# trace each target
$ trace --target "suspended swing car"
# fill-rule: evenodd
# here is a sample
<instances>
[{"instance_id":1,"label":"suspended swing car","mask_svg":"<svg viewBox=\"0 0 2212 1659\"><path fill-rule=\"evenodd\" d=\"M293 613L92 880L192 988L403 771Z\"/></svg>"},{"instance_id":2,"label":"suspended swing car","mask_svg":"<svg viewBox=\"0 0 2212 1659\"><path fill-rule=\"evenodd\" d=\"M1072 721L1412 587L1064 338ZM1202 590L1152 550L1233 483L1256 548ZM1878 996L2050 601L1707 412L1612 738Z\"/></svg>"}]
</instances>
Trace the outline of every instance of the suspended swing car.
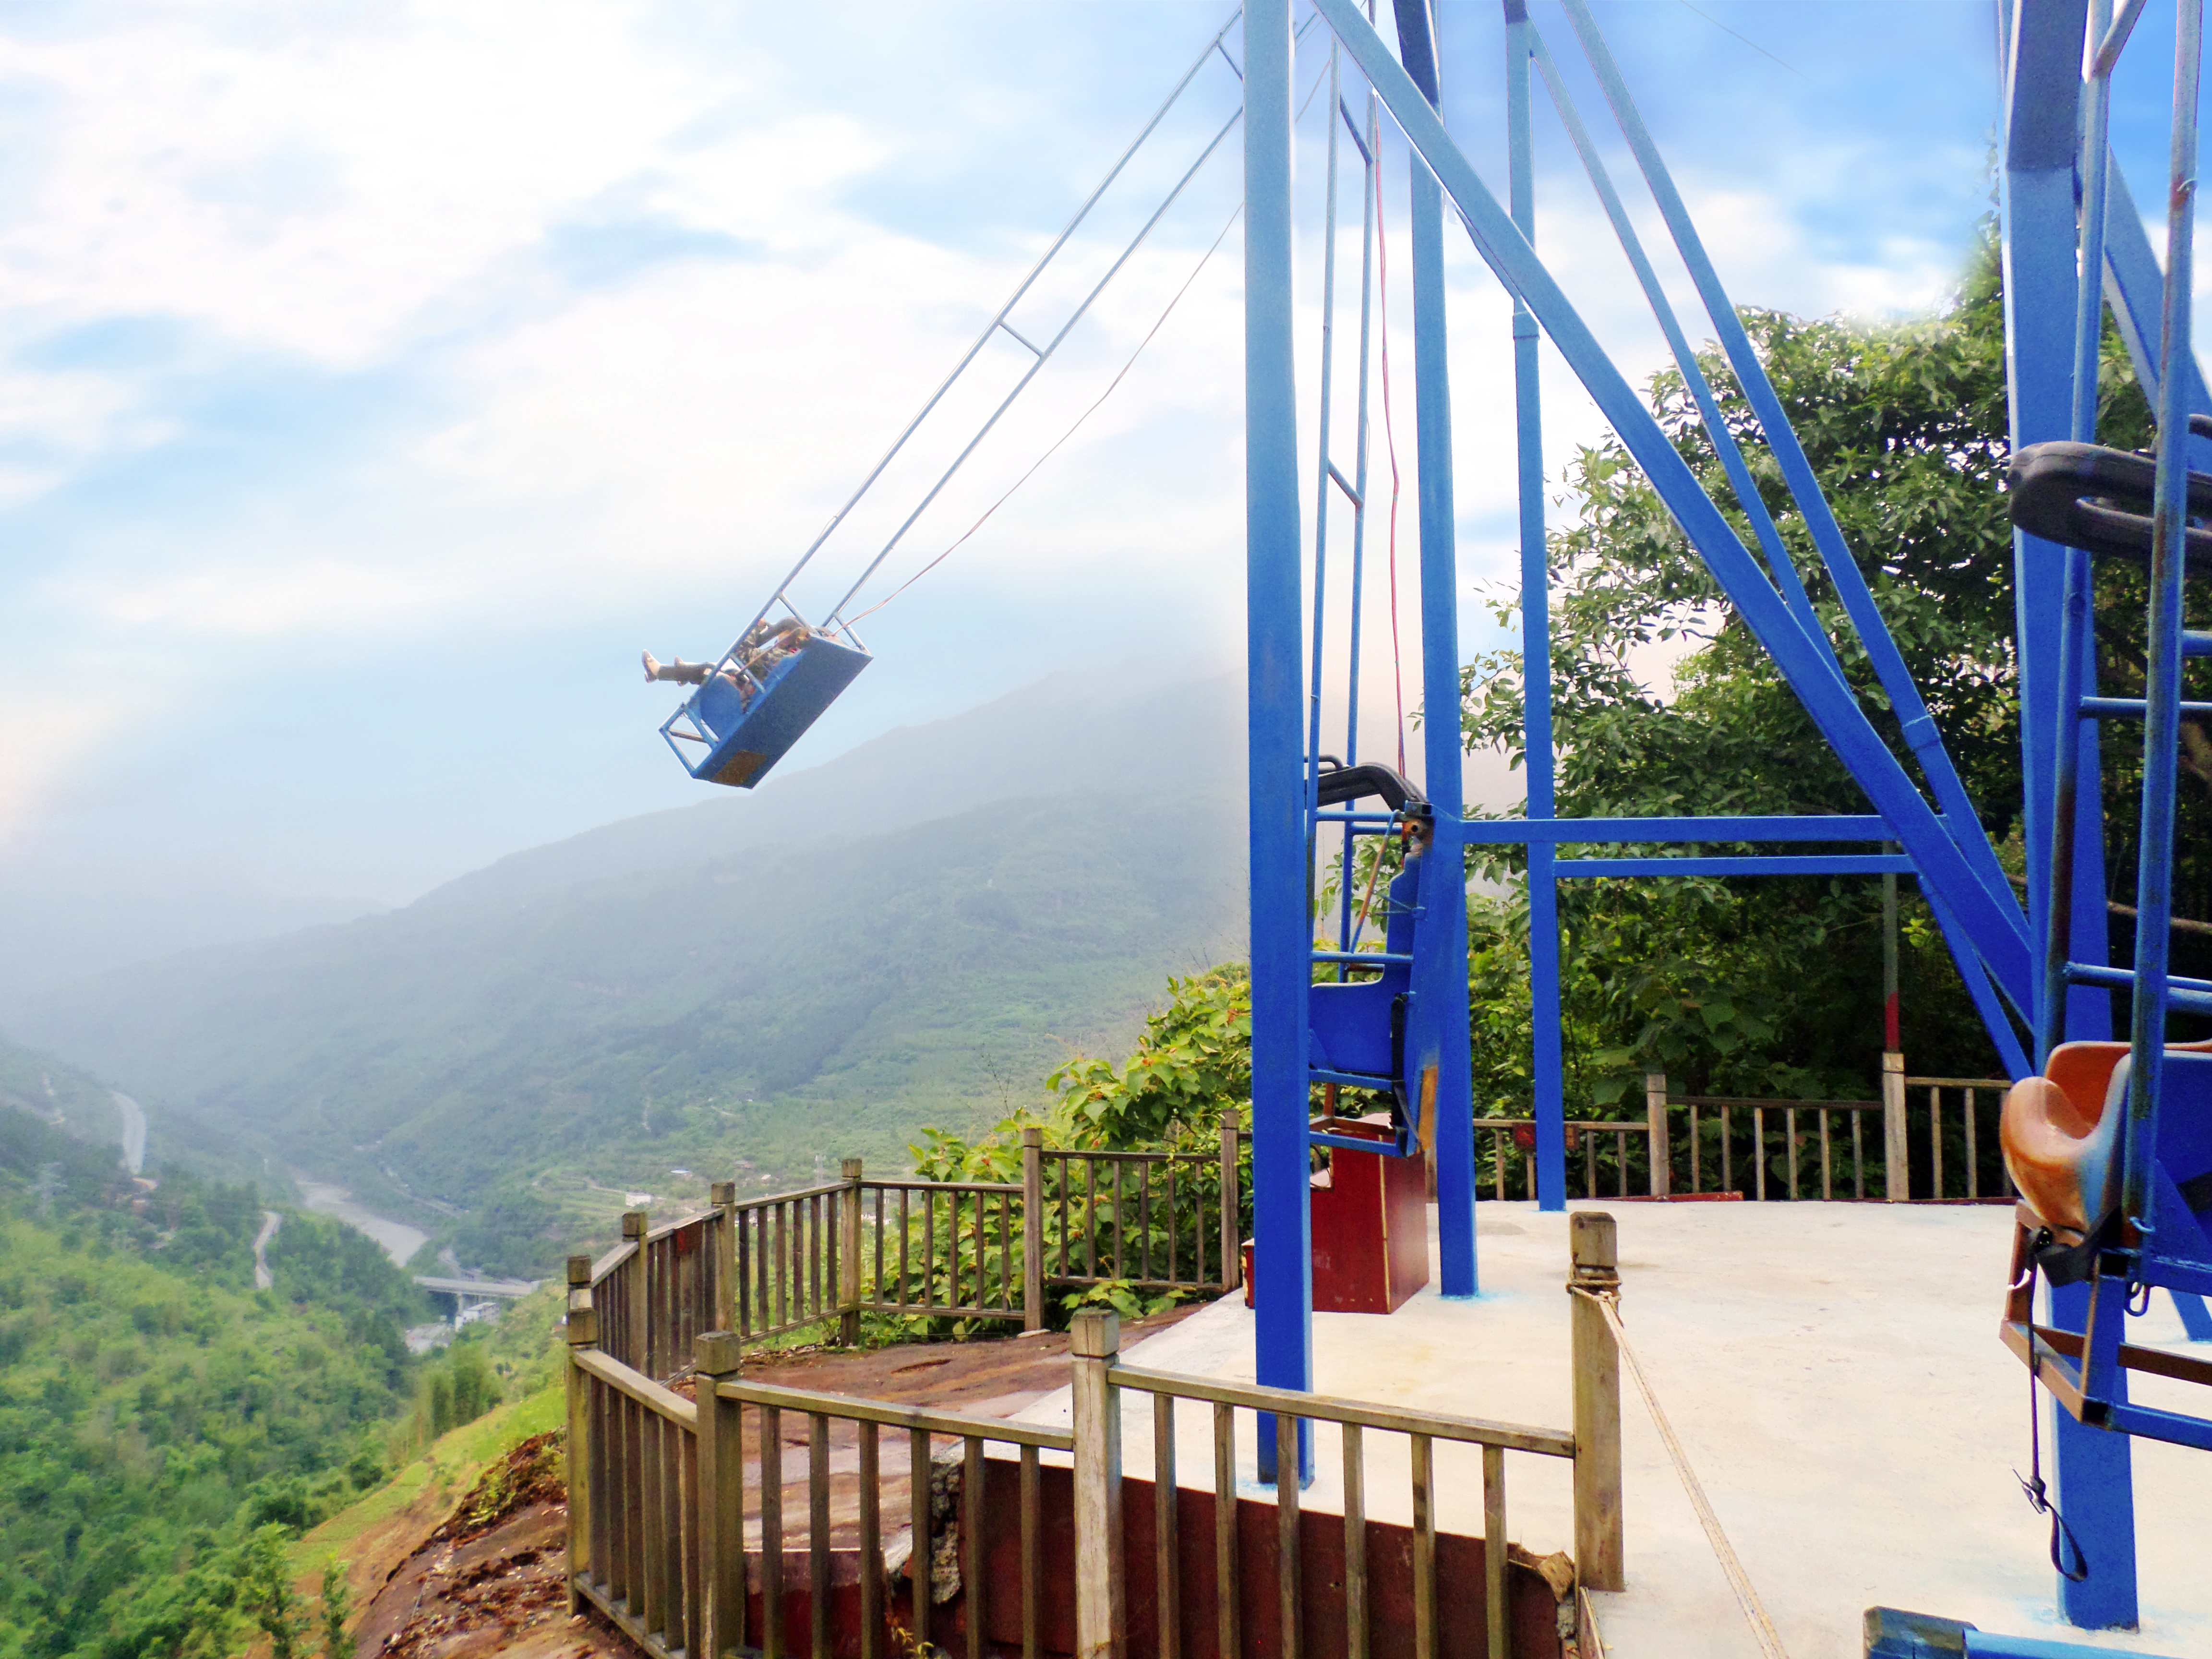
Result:
<instances>
[{"instance_id":1,"label":"suspended swing car","mask_svg":"<svg viewBox=\"0 0 2212 1659\"><path fill-rule=\"evenodd\" d=\"M738 787L754 787L872 659L854 643L790 624L737 647L697 680L697 688L661 727L662 733L694 778ZM660 678L648 660L648 678ZM760 633L758 623L746 639Z\"/></svg>"},{"instance_id":2,"label":"suspended swing car","mask_svg":"<svg viewBox=\"0 0 2212 1659\"><path fill-rule=\"evenodd\" d=\"M1385 1150L1404 1158L1422 1151L1437 1073L1432 1023L1448 1002L1441 991L1423 994L1449 954L1424 926L1423 885L1430 872L1434 811L1412 783L1389 768L1372 763L1324 769L1319 775L1318 803L1323 810L1378 795L1407 839L1404 865L1385 890L1383 951L1352 953L1338 962L1346 974L1372 971L1372 977L1316 982L1310 994L1310 1076L1315 1083L1379 1093L1389 1097L1390 1138L1378 1146L1370 1126L1337 1130L1333 1119L1322 1118L1310 1134L1313 1144L1366 1152Z\"/></svg>"},{"instance_id":3,"label":"suspended swing car","mask_svg":"<svg viewBox=\"0 0 2212 1659\"><path fill-rule=\"evenodd\" d=\"M2007 1170L2021 1195L2004 1339L2078 1419L2212 1449L2212 1420L2130 1404L2114 1378L2131 1368L2212 1386L2212 1364L2127 1345L2119 1318L2107 1318L2101 1333L2093 1316L2086 1336L2034 1324L2033 1282L2038 1273L2059 1285L2118 1279L2132 1290L2164 1286L2180 1300L2212 1291L2212 1042L2170 1045L2165 1051L2154 1139L2134 1149L2146 1161L2143 1213L2131 1215L2126 1203L2130 1046L2125 1042L2066 1043L2051 1051L2043 1076L2023 1079L2008 1092L2000 1123Z\"/></svg>"}]
</instances>

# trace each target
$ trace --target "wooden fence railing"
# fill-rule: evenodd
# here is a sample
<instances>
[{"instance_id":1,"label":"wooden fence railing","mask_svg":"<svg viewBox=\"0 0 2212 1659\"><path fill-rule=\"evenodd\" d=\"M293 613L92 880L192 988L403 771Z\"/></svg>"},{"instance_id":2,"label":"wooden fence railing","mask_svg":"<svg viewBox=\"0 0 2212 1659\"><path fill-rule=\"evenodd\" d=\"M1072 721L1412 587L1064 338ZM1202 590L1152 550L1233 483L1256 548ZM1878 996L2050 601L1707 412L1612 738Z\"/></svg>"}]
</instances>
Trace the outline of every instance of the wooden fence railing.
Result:
<instances>
[{"instance_id":1,"label":"wooden fence railing","mask_svg":"<svg viewBox=\"0 0 2212 1659\"><path fill-rule=\"evenodd\" d=\"M1002 1183L859 1181L860 1162L854 1159L856 1227L872 1239L873 1279L858 1291L861 1307L900 1316L1017 1321L1033 1329L1042 1326L1043 1313L1041 1297L1032 1301L1025 1289L1021 1186Z\"/></svg>"},{"instance_id":2,"label":"wooden fence railing","mask_svg":"<svg viewBox=\"0 0 2212 1659\"><path fill-rule=\"evenodd\" d=\"M1045 1285L1076 1286L1119 1279L1148 1290L1183 1288L1220 1293L1241 1285L1239 1132L1232 1126L1220 1129L1218 1151L1175 1154L1044 1149L1039 1129L1024 1130L1023 1189L1025 1210L1036 1221Z\"/></svg>"},{"instance_id":3,"label":"wooden fence railing","mask_svg":"<svg viewBox=\"0 0 2212 1659\"><path fill-rule=\"evenodd\" d=\"M844 1159L838 1182L739 1201L731 1182L712 1186L713 1207L653 1224L643 1211L623 1214L622 1243L586 1266L601 1336L599 1352L647 1376L669 1377L685 1364L700 1334L725 1329L753 1344L834 1322L840 1340L856 1342L864 1312L900 1317L1018 1322L1028 1330L1043 1328L1051 1291L1121 1280L1146 1290L1220 1293L1241 1285L1239 1139L1234 1127L1221 1131L1218 1149L1199 1153L1087 1152L1044 1148L1040 1130L1024 1132L1021 1183L867 1179L860 1159Z\"/></svg>"},{"instance_id":4,"label":"wooden fence railing","mask_svg":"<svg viewBox=\"0 0 2212 1659\"><path fill-rule=\"evenodd\" d=\"M1918 1161L1915 1146L1926 1149L1926 1198L1941 1200L2008 1199L2017 1195L2002 1160L1996 1128L2009 1084L2007 1080L1900 1076L1895 1112L1902 1126L1899 1185L1909 1192ZM1924 1091L1925 1116L1918 1124L1912 1121ZM1947 1095L1955 1101L1947 1115Z\"/></svg>"},{"instance_id":5,"label":"wooden fence railing","mask_svg":"<svg viewBox=\"0 0 2212 1659\"><path fill-rule=\"evenodd\" d=\"M1648 1146L1653 1126L1632 1121L1571 1120L1565 1124L1565 1147L1571 1189L1579 1166L1585 1197L1598 1198L1601 1183L1612 1185L1613 1196L1630 1197L1632 1183L1642 1188L1645 1179L1632 1175L1631 1139ZM1475 1120L1477 1132L1488 1137L1484 1168L1478 1170L1478 1195L1504 1200L1515 1194L1532 1200L1537 1196L1534 1151L1536 1129L1534 1119L1486 1117ZM1609 1175L1601 1170L1608 1145L1613 1154ZM1517 1177L1509 1176L1509 1168L1518 1164Z\"/></svg>"},{"instance_id":6,"label":"wooden fence railing","mask_svg":"<svg viewBox=\"0 0 2212 1659\"><path fill-rule=\"evenodd\" d=\"M568 1571L572 1607L596 1606L653 1657L905 1653L1121 1655L1127 1659L1240 1659L1280 1653L1445 1652L1448 1630L1481 1630L1486 1659L1562 1656L1575 1630L1575 1594L1508 1555L1506 1452L1571 1461L1580 1587L1622 1588L1618 1352L1602 1316L1573 1320L1574 1429L1569 1431L1393 1407L1142 1369L1123 1362L1112 1314L1079 1314L1070 1357L1071 1426L1028 1424L787 1389L746 1378L735 1333L702 1332L696 1340L689 1400L605 1351L589 1261L573 1257L568 1323ZM1237 1496L1239 1418L1249 1433L1271 1434L1276 1468L1296 1467L1303 1424L1327 1426L1343 1468L1341 1516L1304 1513L1298 1480L1273 1481L1273 1501ZM1438 1442L1480 1449L1483 1536L1455 1535L1439 1528ZM1370 1518L1369 1440L1403 1437L1411 1474L1411 1528ZM1572 1286L1617 1295L1612 1218L1578 1212L1572 1224ZM1183 1400L1211 1406L1211 1489L1179 1480L1174 1406ZM1122 1395L1152 1398L1152 1468L1123 1505ZM665 1349L650 1326L670 1309L648 1309L646 1348ZM805 1446L795 1473L787 1447Z\"/></svg>"},{"instance_id":7,"label":"wooden fence railing","mask_svg":"<svg viewBox=\"0 0 2212 1659\"><path fill-rule=\"evenodd\" d=\"M1755 1201L1803 1200L1995 1200L2012 1195L1994 1133L2007 1080L1907 1076L1899 1054L1884 1056L1883 1098L1860 1102L1673 1094L1664 1074L1646 1074L1644 1119L1570 1121L1565 1126L1568 1184L1592 1198L1601 1196L1739 1194ZM1481 1195L1535 1197L1534 1119L1477 1118Z\"/></svg>"}]
</instances>

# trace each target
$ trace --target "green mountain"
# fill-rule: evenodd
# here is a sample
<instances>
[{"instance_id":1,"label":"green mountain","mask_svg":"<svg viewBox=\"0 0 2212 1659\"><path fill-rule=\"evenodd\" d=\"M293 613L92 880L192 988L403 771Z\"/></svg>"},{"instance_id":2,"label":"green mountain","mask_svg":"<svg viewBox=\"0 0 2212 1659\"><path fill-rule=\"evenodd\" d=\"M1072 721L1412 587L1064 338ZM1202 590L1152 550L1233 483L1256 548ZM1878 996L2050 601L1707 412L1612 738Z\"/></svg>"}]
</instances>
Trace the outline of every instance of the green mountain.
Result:
<instances>
[{"instance_id":1,"label":"green mountain","mask_svg":"<svg viewBox=\"0 0 2212 1659\"><path fill-rule=\"evenodd\" d=\"M149 1099L180 1107L378 1205L414 1205L473 1265L542 1273L581 1231L605 1231L627 1189L688 1197L744 1161L763 1182L802 1176L841 1155L904 1167L904 1146L926 1122L966 1127L1038 1095L1045 1073L1067 1054L1123 1048L1168 971L1190 971L1243 948L1242 797L1217 789L1001 803L885 834L760 848L704 862L536 892L430 904L289 938L131 967L50 992L20 1015L19 1027Z\"/></svg>"}]
</instances>

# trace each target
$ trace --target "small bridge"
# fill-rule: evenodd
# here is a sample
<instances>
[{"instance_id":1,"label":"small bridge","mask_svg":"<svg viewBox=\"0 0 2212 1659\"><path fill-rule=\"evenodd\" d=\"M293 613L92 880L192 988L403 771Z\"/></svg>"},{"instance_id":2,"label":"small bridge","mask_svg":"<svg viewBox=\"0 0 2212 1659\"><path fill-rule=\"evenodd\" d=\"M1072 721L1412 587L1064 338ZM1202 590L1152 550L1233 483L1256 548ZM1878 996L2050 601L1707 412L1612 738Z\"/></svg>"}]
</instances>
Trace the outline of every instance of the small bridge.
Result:
<instances>
[{"instance_id":1,"label":"small bridge","mask_svg":"<svg viewBox=\"0 0 2212 1659\"><path fill-rule=\"evenodd\" d=\"M515 1299L529 1295L538 1288L538 1281L459 1279L416 1275L414 1281L420 1286L433 1292L448 1294L461 1297Z\"/></svg>"}]
</instances>

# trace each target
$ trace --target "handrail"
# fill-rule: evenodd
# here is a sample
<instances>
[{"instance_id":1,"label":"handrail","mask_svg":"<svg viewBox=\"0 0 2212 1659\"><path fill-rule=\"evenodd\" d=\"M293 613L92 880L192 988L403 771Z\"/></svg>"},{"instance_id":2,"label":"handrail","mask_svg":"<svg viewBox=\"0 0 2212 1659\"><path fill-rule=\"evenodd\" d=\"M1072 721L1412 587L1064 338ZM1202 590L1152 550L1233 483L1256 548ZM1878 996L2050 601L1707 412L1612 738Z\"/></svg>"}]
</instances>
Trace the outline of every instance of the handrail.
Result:
<instances>
[{"instance_id":1,"label":"handrail","mask_svg":"<svg viewBox=\"0 0 2212 1659\"><path fill-rule=\"evenodd\" d=\"M1573 1433L1449 1414L1421 1413L1317 1395L1264 1385L1231 1382L1116 1364L1110 1373L1115 1386L1297 1418L1492 1446L1573 1460L1577 1453Z\"/></svg>"},{"instance_id":2,"label":"handrail","mask_svg":"<svg viewBox=\"0 0 2212 1659\"><path fill-rule=\"evenodd\" d=\"M1609 1132L1650 1133L1652 1127L1648 1121L1587 1119L1565 1119L1563 1126L1568 1129L1589 1128ZM1530 1117L1486 1117L1473 1119L1474 1126L1479 1129L1536 1126L1536 1120Z\"/></svg>"},{"instance_id":3,"label":"handrail","mask_svg":"<svg viewBox=\"0 0 2212 1659\"><path fill-rule=\"evenodd\" d=\"M861 1190L903 1191L1021 1195L1024 1188L1018 1183L958 1182L943 1182L916 1180L879 1180L870 1178L858 1183ZM845 1183L841 1183L836 1190L845 1190Z\"/></svg>"},{"instance_id":4,"label":"handrail","mask_svg":"<svg viewBox=\"0 0 2212 1659\"><path fill-rule=\"evenodd\" d=\"M698 1223L718 1219L721 1212L719 1206L710 1206L664 1222L653 1227L644 1235L644 1243L651 1243Z\"/></svg>"},{"instance_id":5,"label":"handrail","mask_svg":"<svg viewBox=\"0 0 2212 1659\"><path fill-rule=\"evenodd\" d=\"M1218 1152L1158 1152L1049 1148L1042 1148L1042 1157L1066 1159L1084 1158L1108 1162L1188 1162L1211 1164L1218 1160Z\"/></svg>"},{"instance_id":6,"label":"handrail","mask_svg":"<svg viewBox=\"0 0 2212 1659\"><path fill-rule=\"evenodd\" d=\"M1907 1088L1915 1086L1984 1089L2001 1091L2008 1091L2012 1086L2012 1079L1986 1078L1976 1079L1907 1075L1903 1079Z\"/></svg>"},{"instance_id":7,"label":"handrail","mask_svg":"<svg viewBox=\"0 0 2212 1659\"><path fill-rule=\"evenodd\" d=\"M778 1204L844 1192L849 1189L850 1183L838 1181L788 1192L780 1192L737 1202L732 1208L739 1213Z\"/></svg>"},{"instance_id":8,"label":"handrail","mask_svg":"<svg viewBox=\"0 0 2212 1659\"><path fill-rule=\"evenodd\" d=\"M578 1367L665 1418L696 1430L696 1407L694 1402L655 1382L643 1374L595 1349L578 1346L570 1347L571 1357Z\"/></svg>"},{"instance_id":9,"label":"handrail","mask_svg":"<svg viewBox=\"0 0 2212 1659\"><path fill-rule=\"evenodd\" d=\"M614 1270L627 1263L637 1254L639 1245L635 1240L627 1240L611 1249L592 1263L589 1285L595 1291L611 1276Z\"/></svg>"},{"instance_id":10,"label":"handrail","mask_svg":"<svg viewBox=\"0 0 2212 1659\"><path fill-rule=\"evenodd\" d=\"M1073 1431L1000 1419L975 1418L859 1397L749 1382L741 1376L717 1383L715 1392L721 1399L884 1425L912 1431L979 1438L1047 1449L1073 1452Z\"/></svg>"},{"instance_id":11,"label":"handrail","mask_svg":"<svg viewBox=\"0 0 2212 1659\"><path fill-rule=\"evenodd\" d=\"M1667 1096L1668 1105L1692 1105L1700 1107L1788 1109L1826 1110L1857 1110L1881 1109L1882 1101L1843 1100L1803 1100L1777 1097L1747 1097L1671 1095Z\"/></svg>"}]
</instances>

